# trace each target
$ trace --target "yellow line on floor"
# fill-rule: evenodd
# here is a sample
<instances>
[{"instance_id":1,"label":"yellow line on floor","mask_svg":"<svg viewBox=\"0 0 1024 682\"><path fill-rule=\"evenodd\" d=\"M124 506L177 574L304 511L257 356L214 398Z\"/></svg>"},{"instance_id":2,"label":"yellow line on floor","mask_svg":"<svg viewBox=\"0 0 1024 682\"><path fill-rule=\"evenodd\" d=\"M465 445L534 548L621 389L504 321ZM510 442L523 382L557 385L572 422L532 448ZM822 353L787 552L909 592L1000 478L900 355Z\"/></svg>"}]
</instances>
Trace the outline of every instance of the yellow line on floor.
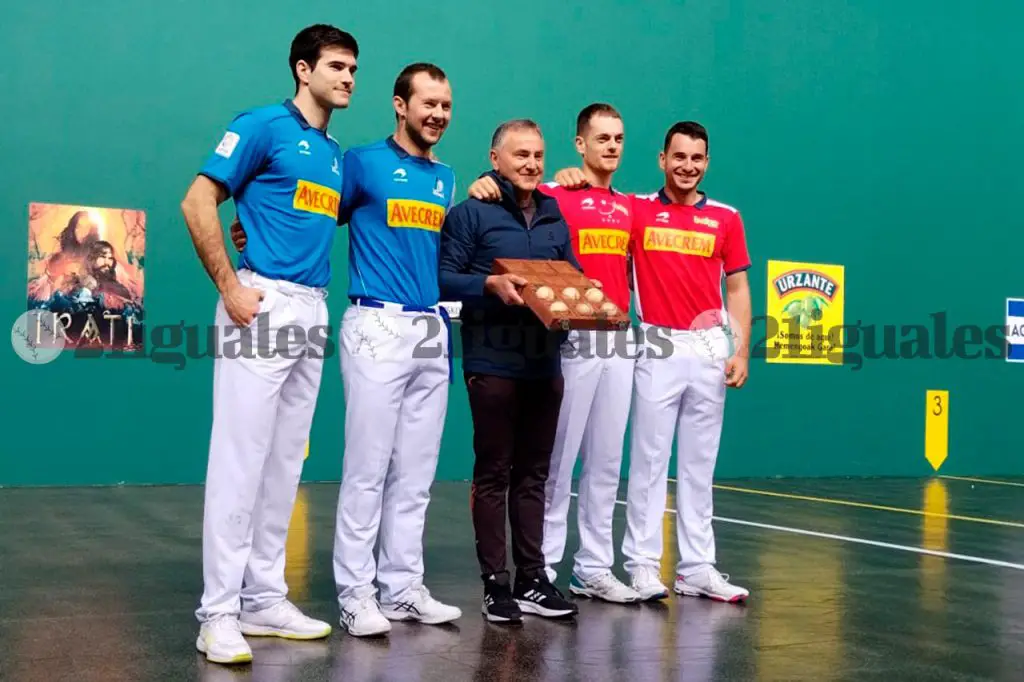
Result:
<instances>
[{"instance_id":1,"label":"yellow line on floor","mask_svg":"<svg viewBox=\"0 0 1024 682\"><path fill-rule=\"evenodd\" d=\"M973 482L987 484L999 485L1024 488L1024 483L994 479L990 479L971 477L965 477L945 475L942 475L938 478L959 481Z\"/></svg>"},{"instance_id":2,"label":"yellow line on floor","mask_svg":"<svg viewBox=\"0 0 1024 682\"><path fill-rule=\"evenodd\" d=\"M831 504L876 510L942 518L953 520L994 525L1007 527L1024 528L1024 523L1019 522L949 514L916 509L911 509L854 501L786 493L716 484L714 488L727 491L811 502Z\"/></svg>"}]
</instances>

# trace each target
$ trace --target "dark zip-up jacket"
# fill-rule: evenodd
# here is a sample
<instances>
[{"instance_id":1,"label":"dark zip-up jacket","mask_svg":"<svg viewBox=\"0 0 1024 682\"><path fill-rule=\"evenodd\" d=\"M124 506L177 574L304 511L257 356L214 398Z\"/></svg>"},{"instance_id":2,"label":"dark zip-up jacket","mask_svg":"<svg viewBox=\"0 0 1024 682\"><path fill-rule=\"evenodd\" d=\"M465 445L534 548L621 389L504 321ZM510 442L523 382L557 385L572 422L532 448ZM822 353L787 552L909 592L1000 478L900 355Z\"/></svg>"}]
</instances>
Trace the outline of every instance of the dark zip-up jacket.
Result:
<instances>
[{"instance_id":1,"label":"dark zip-up jacket","mask_svg":"<svg viewBox=\"0 0 1024 682\"><path fill-rule=\"evenodd\" d=\"M532 223L528 226L515 198L513 185L495 172L488 172L501 188L502 196L500 202L485 202L471 198L456 205L448 214L442 228L440 244L440 287L442 300L462 301L461 336L463 351L463 372L477 372L512 378L539 379L560 376L560 346L566 337L565 332L546 330L528 307L504 304L496 294L485 293L485 280L492 272L494 258L566 260L582 271L572 250L569 228L554 199L535 190L533 196L536 208Z\"/></svg>"}]
</instances>

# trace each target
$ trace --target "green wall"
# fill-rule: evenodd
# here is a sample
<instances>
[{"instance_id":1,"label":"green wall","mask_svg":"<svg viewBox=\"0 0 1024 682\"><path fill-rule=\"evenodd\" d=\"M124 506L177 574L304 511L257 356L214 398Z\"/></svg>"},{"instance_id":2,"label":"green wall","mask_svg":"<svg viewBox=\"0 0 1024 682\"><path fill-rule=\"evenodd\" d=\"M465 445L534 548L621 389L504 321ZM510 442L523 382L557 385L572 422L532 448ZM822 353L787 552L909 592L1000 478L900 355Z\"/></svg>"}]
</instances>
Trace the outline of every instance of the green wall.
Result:
<instances>
[{"instance_id":1,"label":"green wall","mask_svg":"<svg viewBox=\"0 0 1024 682\"><path fill-rule=\"evenodd\" d=\"M345 146L380 138L393 130L390 96L394 76L408 61L433 60L448 70L455 96L453 124L437 151L460 177L460 194L484 167L491 130L503 119L527 115L541 122L549 142L549 172L576 161L571 142L576 111L593 100L610 100L624 113L628 142L617 184L628 191L652 191L661 183L655 159L665 128L676 119L696 118L710 127L712 163L705 187L713 196L742 208L748 228L755 315L764 313L766 261L770 258L845 265L847 323L929 324L929 314L945 310L951 324L1000 325L1006 296L1024 296L1020 265L1024 228L1015 205L1024 194L1019 168L1024 100L1018 74L1024 55L1017 32L1024 9L1011 3L841 2L834 0L561 3L521 0L512 6L477 2L300 3L236 2L36 2L8 6L0 32L0 83L7 120L0 166L3 316L11 324L25 308L27 204L33 201L144 209L147 213L146 324L209 324L216 295L192 249L178 206L189 181L237 110L289 97L288 43L299 27L323 20L354 32L362 50L354 105L336 116L330 130ZM722 477L788 475L919 475L932 471L923 456L925 390L951 391L950 454L942 473L1024 474L1013 422L1019 413L1024 367L1003 360L943 360L873 360L859 368L753 363L748 387L730 394L718 474ZM200 482L205 472L211 401L211 361L192 361L180 372L169 365L62 357L47 365L27 365L8 348L2 358L6 444L0 456L0 485ZM343 408L338 358L328 361L305 478L336 479L340 472ZM453 387L439 476L464 479L472 472L466 392L458 381ZM338 235L330 310L335 323L344 310L346 241Z\"/></svg>"}]
</instances>

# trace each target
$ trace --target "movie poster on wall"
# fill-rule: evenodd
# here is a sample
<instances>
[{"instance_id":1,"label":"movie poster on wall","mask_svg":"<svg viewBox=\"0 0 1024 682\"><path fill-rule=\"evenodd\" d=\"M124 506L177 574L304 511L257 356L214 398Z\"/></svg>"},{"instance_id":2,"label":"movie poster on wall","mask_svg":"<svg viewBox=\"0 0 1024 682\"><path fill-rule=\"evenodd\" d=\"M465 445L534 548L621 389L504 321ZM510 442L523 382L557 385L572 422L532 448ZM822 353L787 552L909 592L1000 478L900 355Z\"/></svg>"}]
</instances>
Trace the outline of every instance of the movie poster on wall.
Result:
<instances>
[{"instance_id":1,"label":"movie poster on wall","mask_svg":"<svg viewBox=\"0 0 1024 682\"><path fill-rule=\"evenodd\" d=\"M27 306L29 311L42 311L37 316L52 323L58 341L64 349L91 349L136 352L142 349L143 342L146 217L142 210L45 203L30 203L29 209L28 277Z\"/></svg>"}]
</instances>

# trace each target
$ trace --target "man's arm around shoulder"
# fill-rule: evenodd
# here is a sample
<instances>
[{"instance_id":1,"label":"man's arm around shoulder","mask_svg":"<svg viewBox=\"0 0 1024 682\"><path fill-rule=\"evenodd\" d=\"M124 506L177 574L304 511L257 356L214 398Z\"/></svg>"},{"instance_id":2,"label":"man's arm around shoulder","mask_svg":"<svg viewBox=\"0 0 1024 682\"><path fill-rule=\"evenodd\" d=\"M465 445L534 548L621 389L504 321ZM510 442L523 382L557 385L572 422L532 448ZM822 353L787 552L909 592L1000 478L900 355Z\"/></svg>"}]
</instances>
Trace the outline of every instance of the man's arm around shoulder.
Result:
<instances>
[{"instance_id":1,"label":"man's arm around shoulder","mask_svg":"<svg viewBox=\"0 0 1024 682\"><path fill-rule=\"evenodd\" d=\"M343 154L342 161L342 172L343 178L338 220L338 226L348 224L356 207L362 199L364 176L363 167L356 150L350 149Z\"/></svg>"}]
</instances>

